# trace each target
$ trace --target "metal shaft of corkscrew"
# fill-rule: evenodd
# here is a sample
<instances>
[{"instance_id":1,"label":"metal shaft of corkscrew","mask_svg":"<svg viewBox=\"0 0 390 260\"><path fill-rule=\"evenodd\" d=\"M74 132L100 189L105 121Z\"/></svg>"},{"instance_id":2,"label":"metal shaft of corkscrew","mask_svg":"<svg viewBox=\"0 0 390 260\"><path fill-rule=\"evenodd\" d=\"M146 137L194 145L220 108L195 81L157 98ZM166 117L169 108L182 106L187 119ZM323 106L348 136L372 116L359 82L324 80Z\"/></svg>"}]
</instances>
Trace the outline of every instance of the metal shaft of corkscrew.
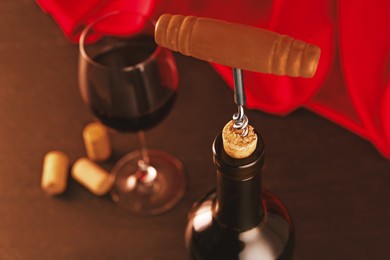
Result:
<instances>
[{"instance_id":1,"label":"metal shaft of corkscrew","mask_svg":"<svg viewBox=\"0 0 390 260\"><path fill-rule=\"evenodd\" d=\"M248 119L244 112L244 106L246 102L245 93L244 91L243 80L242 70L238 68L233 68L234 86L234 100L237 106L238 110L233 116L234 123L233 127L237 130L241 131L241 136L246 136L248 133Z\"/></svg>"}]
</instances>

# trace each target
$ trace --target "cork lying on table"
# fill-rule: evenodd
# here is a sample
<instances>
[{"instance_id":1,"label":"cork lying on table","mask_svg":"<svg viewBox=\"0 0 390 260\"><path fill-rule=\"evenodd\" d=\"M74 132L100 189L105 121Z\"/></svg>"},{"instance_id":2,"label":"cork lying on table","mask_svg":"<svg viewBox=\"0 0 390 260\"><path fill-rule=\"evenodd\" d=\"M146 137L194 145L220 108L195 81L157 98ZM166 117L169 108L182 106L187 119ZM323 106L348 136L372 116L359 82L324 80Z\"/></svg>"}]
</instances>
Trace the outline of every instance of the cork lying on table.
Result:
<instances>
[{"instance_id":1,"label":"cork lying on table","mask_svg":"<svg viewBox=\"0 0 390 260\"><path fill-rule=\"evenodd\" d=\"M106 171L88 158L79 158L74 164L72 168L72 177L91 192L97 196L101 196L107 193L111 188L113 184L113 179L111 175Z\"/></svg>"},{"instance_id":2,"label":"cork lying on table","mask_svg":"<svg viewBox=\"0 0 390 260\"><path fill-rule=\"evenodd\" d=\"M230 156L237 159L241 159L245 158L249 156L253 153L256 148L257 142L257 136L252 126L248 125L249 130L247 136L242 136L240 130L237 130L233 127L234 121L232 120L227 123L223 129L222 133L223 145L225 152Z\"/></svg>"},{"instance_id":3,"label":"cork lying on table","mask_svg":"<svg viewBox=\"0 0 390 260\"><path fill-rule=\"evenodd\" d=\"M69 160L68 156L64 153L60 151L51 151L46 154L44 158L43 169L41 181L41 187L43 191L50 195L58 195L64 192L67 186L68 173L69 169Z\"/></svg>"},{"instance_id":4,"label":"cork lying on table","mask_svg":"<svg viewBox=\"0 0 390 260\"><path fill-rule=\"evenodd\" d=\"M97 122L93 122L88 124L83 131L83 138L86 151L88 158L94 161L105 161L109 159L112 153L111 144L108 133L105 127L101 124Z\"/></svg>"}]
</instances>

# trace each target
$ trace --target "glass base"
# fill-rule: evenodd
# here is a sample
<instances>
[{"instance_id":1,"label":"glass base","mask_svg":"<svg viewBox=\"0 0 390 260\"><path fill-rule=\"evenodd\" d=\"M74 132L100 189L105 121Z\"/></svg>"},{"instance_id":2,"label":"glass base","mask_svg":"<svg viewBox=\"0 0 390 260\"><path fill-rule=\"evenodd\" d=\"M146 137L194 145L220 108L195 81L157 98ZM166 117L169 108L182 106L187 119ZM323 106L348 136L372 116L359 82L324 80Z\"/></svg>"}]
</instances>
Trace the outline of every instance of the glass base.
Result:
<instances>
[{"instance_id":1,"label":"glass base","mask_svg":"<svg viewBox=\"0 0 390 260\"><path fill-rule=\"evenodd\" d=\"M145 216L157 215L165 212L175 206L182 197L184 193L186 184L182 165L180 161L168 154L161 151L151 150L147 150L150 163L149 165L156 170L156 174L154 180L147 182L143 181L139 176L143 174L139 171L138 162L141 154L138 151L130 153L121 158L112 170L113 175L115 179L111 194L112 199L117 205L133 214Z\"/></svg>"}]
</instances>

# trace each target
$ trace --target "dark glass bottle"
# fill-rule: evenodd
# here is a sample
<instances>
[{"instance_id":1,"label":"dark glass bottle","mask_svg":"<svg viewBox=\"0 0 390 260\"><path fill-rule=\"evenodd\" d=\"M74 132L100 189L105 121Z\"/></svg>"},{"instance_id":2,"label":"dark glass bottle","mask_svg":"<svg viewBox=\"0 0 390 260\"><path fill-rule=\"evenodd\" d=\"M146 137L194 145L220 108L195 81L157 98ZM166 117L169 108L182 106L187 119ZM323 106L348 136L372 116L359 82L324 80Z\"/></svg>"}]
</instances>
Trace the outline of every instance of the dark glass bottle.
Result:
<instances>
[{"instance_id":1,"label":"dark glass bottle","mask_svg":"<svg viewBox=\"0 0 390 260\"><path fill-rule=\"evenodd\" d=\"M217 171L217 188L195 204L189 215L189 220L186 231L186 244L191 259L233 260L234 259L257 260L280 259L292 259L294 244L294 230L290 215L282 202L271 193L261 189L260 171L264 161L264 145L259 135L256 149L249 157L242 159L235 159L226 154L223 148L221 133L213 142L213 158Z\"/></svg>"}]
</instances>

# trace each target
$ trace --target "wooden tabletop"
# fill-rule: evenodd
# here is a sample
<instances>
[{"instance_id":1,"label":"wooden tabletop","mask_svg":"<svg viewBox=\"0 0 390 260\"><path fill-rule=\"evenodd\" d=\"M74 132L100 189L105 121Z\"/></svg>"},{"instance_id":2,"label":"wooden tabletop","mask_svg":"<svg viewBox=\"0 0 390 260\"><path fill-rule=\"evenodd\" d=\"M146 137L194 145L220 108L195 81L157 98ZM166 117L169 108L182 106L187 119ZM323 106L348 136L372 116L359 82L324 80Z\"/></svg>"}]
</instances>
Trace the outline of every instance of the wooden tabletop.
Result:
<instances>
[{"instance_id":1,"label":"wooden tabletop","mask_svg":"<svg viewBox=\"0 0 390 260\"><path fill-rule=\"evenodd\" d=\"M73 162L85 154L81 134L83 127L94 119L80 98L77 81L78 47L68 42L52 18L41 11L34 1L28 0L19 1L5 0L0 3L0 232L0 259L186 259L184 232L187 214L193 203L215 185L215 172L211 159L211 146L213 139L235 111L232 92L218 74L206 63L176 54L180 78L180 93L175 107L165 121L147 133L149 147L164 150L176 156L183 162L188 179L188 185L185 196L174 209L158 217L140 217L132 216L115 206L108 196L101 198L95 197L72 179L64 195L53 198L43 193L40 187L43 155L56 148L68 154ZM344 129L308 111L301 109L285 117L279 117L255 111L248 111L249 120L264 137L266 145L266 163L263 176L265 187L275 192L285 203L290 210L296 226L296 259L308 260L351 259L390 259L390 162L382 157L369 143ZM135 135L112 134L114 158L103 166L110 169L117 159L138 147Z\"/></svg>"}]
</instances>

